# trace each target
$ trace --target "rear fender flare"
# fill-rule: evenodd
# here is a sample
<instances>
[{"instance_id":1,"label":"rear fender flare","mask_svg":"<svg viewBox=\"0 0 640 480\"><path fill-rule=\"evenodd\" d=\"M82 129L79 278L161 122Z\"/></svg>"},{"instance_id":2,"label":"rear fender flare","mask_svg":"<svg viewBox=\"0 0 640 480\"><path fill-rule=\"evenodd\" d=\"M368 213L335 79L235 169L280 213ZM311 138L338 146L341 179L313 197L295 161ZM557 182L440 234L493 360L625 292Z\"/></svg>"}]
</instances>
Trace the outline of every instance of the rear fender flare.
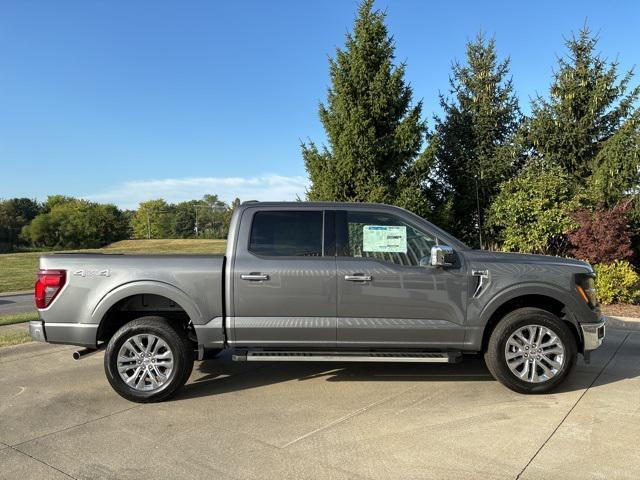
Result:
<instances>
[{"instance_id":1,"label":"rear fender flare","mask_svg":"<svg viewBox=\"0 0 640 480\"><path fill-rule=\"evenodd\" d=\"M131 296L143 294L151 294L165 297L177 304L185 311L192 323L197 324L205 323L202 314L197 306L189 297L185 292L172 285L158 281L138 281L127 283L119 286L107 293L98 303L91 314L91 323L100 324L111 307L121 300Z\"/></svg>"}]
</instances>

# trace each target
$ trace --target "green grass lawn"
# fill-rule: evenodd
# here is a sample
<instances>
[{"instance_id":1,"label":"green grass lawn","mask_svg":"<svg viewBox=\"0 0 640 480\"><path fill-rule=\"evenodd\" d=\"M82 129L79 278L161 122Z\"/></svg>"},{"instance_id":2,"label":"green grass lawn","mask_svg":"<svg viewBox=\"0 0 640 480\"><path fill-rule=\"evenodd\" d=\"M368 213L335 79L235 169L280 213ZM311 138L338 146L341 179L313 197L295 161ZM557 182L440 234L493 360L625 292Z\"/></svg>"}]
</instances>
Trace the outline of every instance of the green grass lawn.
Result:
<instances>
[{"instance_id":1,"label":"green grass lawn","mask_svg":"<svg viewBox=\"0 0 640 480\"><path fill-rule=\"evenodd\" d=\"M38 314L34 306L34 311L0 316L0 326L20 323L27 322L33 320L38 320Z\"/></svg>"},{"instance_id":2,"label":"green grass lawn","mask_svg":"<svg viewBox=\"0 0 640 480\"><path fill-rule=\"evenodd\" d=\"M30 342L31 338L28 332L24 330L20 329L21 330L12 330L5 332L0 332L0 347L4 347L9 346Z\"/></svg>"},{"instance_id":3,"label":"green grass lawn","mask_svg":"<svg viewBox=\"0 0 640 480\"><path fill-rule=\"evenodd\" d=\"M151 254L196 253L223 254L226 247L226 240L188 239L168 239L164 240L127 240L114 243L101 249L89 250L80 250L87 252L120 253ZM0 254L0 293L14 291L31 290L35 281L39 256L54 252L28 252L22 253Z\"/></svg>"}]
</instances>

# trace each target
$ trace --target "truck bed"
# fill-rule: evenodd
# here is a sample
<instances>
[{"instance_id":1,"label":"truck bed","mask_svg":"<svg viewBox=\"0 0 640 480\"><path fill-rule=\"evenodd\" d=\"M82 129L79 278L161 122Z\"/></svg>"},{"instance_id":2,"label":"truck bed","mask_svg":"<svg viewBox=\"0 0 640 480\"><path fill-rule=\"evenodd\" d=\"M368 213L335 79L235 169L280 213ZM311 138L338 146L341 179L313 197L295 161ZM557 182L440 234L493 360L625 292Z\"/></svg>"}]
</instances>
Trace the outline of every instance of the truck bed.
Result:
<instances>
[{"instance_id":1,"label":"truck bed","mask_svg":"<svg viewBox=\"0 0 640 480\"><path fill-rule=\"evenodd\" d=\"M223 340L222 321L223 311L223 276L225 259L224 255L144 255L91 253L87 254L55 254L45 255L40 258L40 269L66 271L66 280L63 288L50 305L45 309L40 310L40 318L44 320L47 340L53 343L70 343L95 348L101 319L113 309L126 311L128 302L135 303L136 310L147 310L150 314L183 310L196 329L207 327L211 341ZM71 343L69 337L70 332L74 332Z\"/></svg>"}]
</instances>

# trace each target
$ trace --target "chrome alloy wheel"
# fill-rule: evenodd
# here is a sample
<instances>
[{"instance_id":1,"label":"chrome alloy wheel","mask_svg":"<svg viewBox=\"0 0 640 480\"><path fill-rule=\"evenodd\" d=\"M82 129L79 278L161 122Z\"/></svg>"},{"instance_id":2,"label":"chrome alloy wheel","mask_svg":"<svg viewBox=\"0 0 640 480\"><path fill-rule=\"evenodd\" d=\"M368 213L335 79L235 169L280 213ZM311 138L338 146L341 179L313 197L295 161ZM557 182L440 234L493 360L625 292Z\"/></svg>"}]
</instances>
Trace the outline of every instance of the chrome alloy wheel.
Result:
<instances>
[{"instance_id":1,"label":"chrome alloy wheel","mask_svg":"<svg viewBox=\"0 0 640 480\"><path fill-rule=\"evenodd\" d=\"M505 357L508 367L515 376L522 380L532 383L540 383L552 379L562 368L565 357L565 347L557 334L547 327L539 325L529 325L519 328L510 336L505 345Z\"/></svg>"},{"instance_id":2,"label":"chrome alloy wheel","mask_svg":"<svg viewBox=\"0 0 640 480\"><path fill-rule=\"evenodd\" d=\"M174 355L167 343L158 336L151 334L137 334L127 339L119 350L117 361L117 368L120 376L127 385L139 391L154 391L159 389L169 380L174 364Z\"/></svg>"}]
</instances>

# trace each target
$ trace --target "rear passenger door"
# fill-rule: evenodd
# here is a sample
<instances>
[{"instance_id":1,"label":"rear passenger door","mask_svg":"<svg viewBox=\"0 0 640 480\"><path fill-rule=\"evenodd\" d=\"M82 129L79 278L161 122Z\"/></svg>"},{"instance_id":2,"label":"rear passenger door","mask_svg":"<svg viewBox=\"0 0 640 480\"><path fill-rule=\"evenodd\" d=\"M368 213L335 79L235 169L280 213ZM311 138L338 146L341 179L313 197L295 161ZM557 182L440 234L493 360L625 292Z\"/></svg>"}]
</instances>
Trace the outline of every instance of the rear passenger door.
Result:
<instances>
[{"instance_id":1,"label":"rear passenger door","mask_svg":"<svg viewBox=\"0 0 640 480\"><path fill-rule=\"evenodd\" d=\"M438 243L437 237L426 228L391 211L353 210L336 211L338 304L337 347L459 348L463 343L466 311L467 277L459 258L453 267L445 269L429 266L430 248Z\"/></svg>"},{"instance_id":2,"label":"rear passenger door","mask_svg":"<svg viewBox=\"0 0 640 480\"><path fill-rule=\"evenodd\" d=\"M334 347L336 340L336 264L333 225L334 213L320 208L304 207L288 210L261 207L244 210L240 223L239 242L236 247L232 278L233 311L230 315L232 330L232 341L236 346L313 347Z\"/></svg>"}]
</instances>

